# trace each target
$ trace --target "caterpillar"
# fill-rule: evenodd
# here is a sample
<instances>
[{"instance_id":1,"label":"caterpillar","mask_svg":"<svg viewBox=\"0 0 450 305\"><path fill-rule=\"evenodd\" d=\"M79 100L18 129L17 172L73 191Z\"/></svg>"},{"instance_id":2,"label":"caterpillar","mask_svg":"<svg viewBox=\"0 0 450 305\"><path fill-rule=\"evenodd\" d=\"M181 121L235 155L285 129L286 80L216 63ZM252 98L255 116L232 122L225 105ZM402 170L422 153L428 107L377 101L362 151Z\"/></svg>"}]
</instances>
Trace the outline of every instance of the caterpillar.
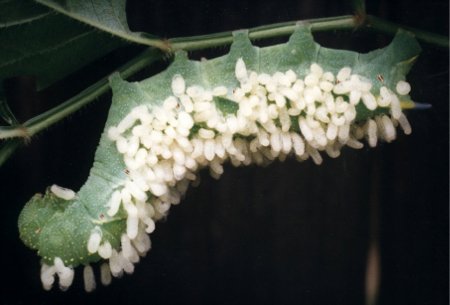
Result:
<instances>
[{"instance_id":1,"label":"caterpillar","mask_svg":"<svg viewBox=\"0 0 450 305\"><path fill-rule=\"evenodd\" d=\"M409 32L399 31L389 46L366 54L325 48L315 42L309 25L299 24L287 43L261 48L252 45L246 31L236 31L229 54L214 59L199 61L189 60L185 52L178 51L172 64L164 71L143 81L130 83L124 80L116 73L109 78L114 97L88 180L78 192L52 185L45 193L33 196L20 214L18 223L21 240L41 257L41 279L44 289L51 290L57 275L61 290L69 289L74 277L74 268L82 264L85 290L92 291L96 284L91 264L101 261L101 282L108 286L113 276L118 277L124 273L133 273L135 265L151 248L150 234L154 231L156 221L166 217L171 206L179 203L190 184L198 183L197 171L207 167L214 178L219 178L223 172L223 163L230 162L235 166L255 164L262 166L292 156L301 161L309 159L321 165L323 152L332 158L338 157L343 146L361 149L365 140L371 148L380 140L390 142L395 140L398 126L408 135L412 129L401 107L413 104L409 95L411 88L405 77L420 52L420 46Z\"/></svg>"}]
</instances>

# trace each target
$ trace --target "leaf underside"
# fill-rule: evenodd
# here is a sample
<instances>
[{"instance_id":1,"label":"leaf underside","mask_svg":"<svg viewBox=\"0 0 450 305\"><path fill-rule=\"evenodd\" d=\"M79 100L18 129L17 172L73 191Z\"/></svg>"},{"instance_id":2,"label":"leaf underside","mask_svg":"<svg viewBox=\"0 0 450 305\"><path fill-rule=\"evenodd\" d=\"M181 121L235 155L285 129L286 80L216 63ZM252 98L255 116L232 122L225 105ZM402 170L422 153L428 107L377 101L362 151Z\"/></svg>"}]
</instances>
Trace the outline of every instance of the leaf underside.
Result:
<instances>
[{"instance_id":1,"label":"leaf underside","mask_svg":"<svg viewBox=\"0 0 450 305\"><path fill-rule=\"evenodd\" d=\"M42 89L124 44L121 40L110 35L99 31L94 28L63 15L43 6L29 1L20 0L0 3L0 12L8 12L8 17L0 16L0 42L0 79L3 79L20 75L31 75L36 77L38 89Z\"/></svg>"},{"instance_id":2,"label":"leaf underside","mask_svg":"<svg viewBox=\"0 0 450 305\"><path fill-rule=\"evenodd\" d=\"M127 44L121 37L120 33L139 36L139 33L133 34L128 29L125 12L125 1L80 1L42 1L20 0L6 0L0 2L0 67L0 120L10 126L19 126L20 122L16 119L7 102L2 83L6 79L24 75L33 76L36 80L37 90L41 90L49 86L116 49ZM0 165L24 142L20 138L2 141L0 148Z\"/></svg>"}]
</instances>

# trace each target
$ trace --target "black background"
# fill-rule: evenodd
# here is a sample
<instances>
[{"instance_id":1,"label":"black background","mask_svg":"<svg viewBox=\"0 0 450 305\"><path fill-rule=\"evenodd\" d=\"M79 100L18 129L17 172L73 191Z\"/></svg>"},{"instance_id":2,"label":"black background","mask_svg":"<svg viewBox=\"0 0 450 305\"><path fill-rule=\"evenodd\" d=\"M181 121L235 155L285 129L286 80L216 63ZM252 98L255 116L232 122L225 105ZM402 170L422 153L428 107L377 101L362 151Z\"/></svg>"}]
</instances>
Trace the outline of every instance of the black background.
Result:
<instances>
[{"instance_id":1,"label":"black background","mask_svg":"<svg viewBox=\"0 0 450 305\"><path fill-rule=\"evenodd\" d=\"M0 170L1 193L2 279L0 300L2 304L271 304L363 304L366 263L370 237L378 235L381 259L381 278L379 304L448 304L449 283L448 278L448 101L448 50L422 43L423 52L409 76L413 100L434 105L430 110L410 112L408 116L413 127L412 136L401 135L393 144L381 144L376 149L344 150L338 159L326 158L320 167L309 161L301 163L290 160L263 168L234 168L227 166L221 180L215 181L203 171L201 187L190 189L179 207L173 207L167 221L158 224L152 236L153 249L137 266L133 275L114 280L110 287L99 287L94 293L86 294L82 287L81 270L77 270L75 282L68 292L43 291L39 278L39 261L35 254L21 243L17 230L17 218L24 203L35 193L54 183L76 189L85 182L112 97L107 95L33 139L28 145L17 152ZM135 1L128 2L127 9L130 28L169 37L195 35L256 26L276 22L348 14L353 11L347 2L310 0L300 1ZM121 49L41 93L32 93L32 81L26 78L9 84L9 93L14 111L20 119L25 120L63 101L99 78L107 74L137 51L138 47ZM369 13L403 24L448 35L448 1L394 1L367 1ZM319 33L315 38L324 46L365 52L388 44L391 37L366 31ZM194 58L215 56L228 52L226 47L190 55ZM165 66L160 64L139 74L135 79L146 77Z\"/></svg>"}]
</instances>

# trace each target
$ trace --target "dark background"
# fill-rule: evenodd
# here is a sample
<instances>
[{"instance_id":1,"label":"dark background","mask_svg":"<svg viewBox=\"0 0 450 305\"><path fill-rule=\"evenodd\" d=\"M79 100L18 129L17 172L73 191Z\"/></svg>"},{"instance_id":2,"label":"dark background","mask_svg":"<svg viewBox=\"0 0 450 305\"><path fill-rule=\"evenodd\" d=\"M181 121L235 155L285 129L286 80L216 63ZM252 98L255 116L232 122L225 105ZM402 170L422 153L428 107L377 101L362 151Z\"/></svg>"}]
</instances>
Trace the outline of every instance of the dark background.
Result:
<instances>
[{"instance_id":1,"label":"dark background","mask_svg":"<svg viewBox=\"0 0 450 305\"><path fill-rule=\"evenodd\" d=\"M190 189L179 207L173 207L167 221L159 224L152 236L153 249L137 266L133 275L114 280L110 287L99 287L94 293L86 294L83 289L81 269L77 270L74 285L65 294L56 289L46 293L40 286L38 257L23 245L18 237L17 218L24 203L35 193L54 183L76 189L85 183L112 96L107 95L35 138L0 168L1 198L2 281L0 299L2 304L250 304L363 304L365 276L369 239L378 236L381 260L381 278L379 304L448 304L448 211L448 140L449 104L448 50L422 43L423 52L409 76L413 100L434 105L430 110L409 112L408 116L413 127L412 136L401 135L393 144L381 144L376 149L344 150L338 159L325 158L321 167L309 161L301 163L290 160L263 168L234 168L227 166L221 180L215 182L203 171L201 187ZM169 37L203 34L292 20L348 14L353 11L346 2L309 0L301 1L134 1L127 3L130 28ZM10 105L21 120L25 120L61 102L108 73L138 51L138 46L119 50L39 94L32 92L32 80L25 78L9 84ZM368 12L395 22L448 35L448 1L383 1L368 2ZM315 38L325 46L365 52L388 44L391 37L366 31L319 33ZM194 58L215 56L228 52L226 47L190 55ZM145 78L165 66L164 62L139 74L135 79Z\"/></svg>"}]
</instances>

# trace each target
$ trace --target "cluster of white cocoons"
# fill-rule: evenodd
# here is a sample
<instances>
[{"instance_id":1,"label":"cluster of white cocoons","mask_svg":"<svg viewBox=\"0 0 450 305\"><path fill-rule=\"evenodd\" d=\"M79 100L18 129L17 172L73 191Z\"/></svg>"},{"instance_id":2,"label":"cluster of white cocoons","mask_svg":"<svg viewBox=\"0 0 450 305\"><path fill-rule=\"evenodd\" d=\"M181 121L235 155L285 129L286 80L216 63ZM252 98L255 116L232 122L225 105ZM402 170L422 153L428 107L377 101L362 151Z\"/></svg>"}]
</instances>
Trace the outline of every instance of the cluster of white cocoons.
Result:
<instances>
[{"instance_id":1,"label":"cluster of white cocoons","mask_svg":"<svg viewBox=\"0 0 450 305\"><path fill-rule=\"evenodd\" d=\"M68 289L71 285L73 281L74 276L74 272L73 268L65 266L61 258L57 257L54 260L54 265L50 266L44 263L41 267L41 281L45 290L50 290L55 280L55 276L57 273L59 280L59 287L63 290Z\"/></svg>"},{"instance_id":2,"label":"cluster of white cocoons","mask_svg":"<svg viewBox=\"0 0 450 305\"><path fill-rule=\"evenodd\" d=\"M325 152L332 158L339 156L341 147L363 148L363 143L359 140L366 138L370 146L375 146L379 138L390 142L396 138L396 126L400 124L407 135L412 131L401 109L398 95L383 85L377 97L371 93L372 83L355 74L347 67L342 68L337 75L325 71L317 64L312 64L306 77L302 80L291 70L270 75L247 70L243 59L238 59L234 73L241 86L234 88L216 87L211 90L195 85L187 87L182 75L174 75L171 86L172 94L163 101L161 106L153 106L155 101L136 107L117 125L108 129L108 138L114 142L126 165L127 178L113 193L107 205L107 213L111 218L123 210L127 216L127 227L121 238L121 248L115 251L107 241L102 242L102 232L98 226L93 230L86 246L90 253L97 253L110 262L101 266L101 279L104 284L109 284L112 276L120 276L123 272L132 273L136 262L151 248L149 235L155 229L155 221L165 216L172 204L178 204L190 184L198 183L197 171L208 166L212 177L219 178L223 172L223 163L229 161L235 166L252 164L265 165L276 159L283 160L291 154L302 160L310 158L318 165L323 161L320 152ZM389 114L382 114L364 122L356 123L356 106L362 102L368 110L374 110L379 107L389 108ZM236 104L237 113L224 113L217 107L216 96ZM95 286L91 267L86 267L84 273L86 290L91 291ZM399 95L407 95L411 89L408 83L400 81L395 88ZM48 280L44 285L52 284Z\"/></svg>"}]
</instances>

